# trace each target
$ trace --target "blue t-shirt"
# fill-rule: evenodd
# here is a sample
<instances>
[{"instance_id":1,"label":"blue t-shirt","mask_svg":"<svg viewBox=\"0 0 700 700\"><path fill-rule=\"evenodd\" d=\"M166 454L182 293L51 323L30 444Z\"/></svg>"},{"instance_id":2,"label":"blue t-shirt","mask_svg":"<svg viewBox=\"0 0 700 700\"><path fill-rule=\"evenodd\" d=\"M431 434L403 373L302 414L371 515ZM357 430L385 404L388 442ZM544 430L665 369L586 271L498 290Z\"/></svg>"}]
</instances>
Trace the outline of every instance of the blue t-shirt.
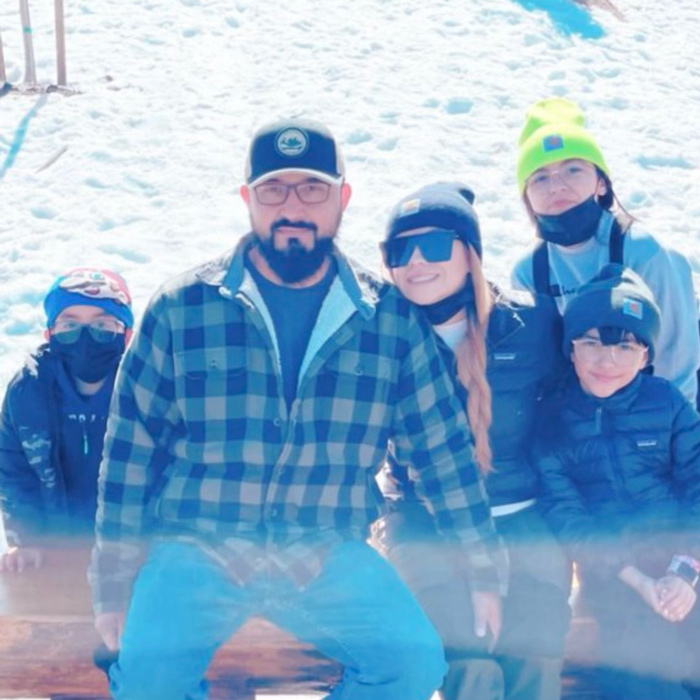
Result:
<instances>
[{"instance_id":1,"label":"blue t-shirt","mask_svg":"<svg viewBox=\"0 0 700 700\"><path fill-rule=\"evenodd\" d=\"M279 349L285 401L288 409L296 397L299 372L306 350L310 336L322 305L337 271L336 262L332 259L327 273L322 280L313 286L301 288L278 285L268 280L247 260L246 267L250 271L267 307L273 322Z\"/></svg>"}]
</instances>

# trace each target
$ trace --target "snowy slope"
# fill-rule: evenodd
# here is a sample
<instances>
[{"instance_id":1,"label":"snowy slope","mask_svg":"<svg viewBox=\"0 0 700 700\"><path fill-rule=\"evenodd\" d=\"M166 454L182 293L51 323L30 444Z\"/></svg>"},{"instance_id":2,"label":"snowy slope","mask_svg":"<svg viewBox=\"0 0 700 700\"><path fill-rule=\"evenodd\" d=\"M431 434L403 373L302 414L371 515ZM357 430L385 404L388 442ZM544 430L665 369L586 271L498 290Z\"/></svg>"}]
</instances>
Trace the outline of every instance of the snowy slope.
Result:
<instances>
[{"instance_id":1,"label":"snowy slope","mask_svg":"<svg viewBox=\"0 0 700 700\"><path fill-rule=\"evenodd\" d=\"M42 339L42 295L58 272L78 264L109 266L122 272L129 282L139 311L162 280L231 246L247 226L247 214L238 194L246 147L252 132L266 120L303 114L326 122L342 142L354 195L342 229L344 248L373 267L388 208L409 190L434 179L459 178L475 187L485 238L485 261L491 276L500 281L533 235L516 192L514 172L515 146L526 106L553 93L580 101L603 148L621 199L658 237L689 254L695 271L700 271L700 73L694 48L700 29L698 0L617 0L626 22L601 9L589 14L571 3L498 0L346 0L282 3L245 0L66 0L69 83L81 94L42 97L9 93L0 102L0 393L28 350ZM39 81L54 81L52 2L31 0ZM10 82L21 82L23 71L20 25L16 1L0 2L0 26ZM36 171L63 147L68 150L47 170Z\"/></svg>"}]
</instances>

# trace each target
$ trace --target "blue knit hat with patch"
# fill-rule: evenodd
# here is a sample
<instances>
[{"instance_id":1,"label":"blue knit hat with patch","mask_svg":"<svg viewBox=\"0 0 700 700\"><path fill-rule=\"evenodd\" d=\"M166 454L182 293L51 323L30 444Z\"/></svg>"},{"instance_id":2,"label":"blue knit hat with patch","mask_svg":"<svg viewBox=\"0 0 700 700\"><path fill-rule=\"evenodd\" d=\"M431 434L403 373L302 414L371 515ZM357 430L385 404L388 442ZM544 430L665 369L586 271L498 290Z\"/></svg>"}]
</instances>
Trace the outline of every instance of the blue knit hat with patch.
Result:
<instances>
[{"instance_id":1,"label":"blue knit hat with patch","mask_svg":"<svg viewBox=\"0 0 700 700\"><path fill-rule=\"evenodd\" d=\"M478 256L482 257L481 233L477 216L472 206L475 196L470 188L460 182L439 182L424 187L404 198L394 207L390 215L386 233L385 240L392 239L404 232L426 227L441 228L454 231L461 242L473 247Z\"/></svg>"},{"instance_id":2,"label":"blue knit hat with patch","mask_svg":"<svg viewBox=\"0 0 700 700\"><path fill-rule=\"evenodd\" d=\"M108 270L92 268L76 268L60 276L51 287L44 300L44 308L47 318L47 328L52 328L59 314L68 307L79 305L85 305L99 307L122 322L126 328L133 328L134 320L131 305L131 297L125 281L118 273Z\"/></svg>"},{"instance_id":3,"label":"blue knit hat with patch","mask_svg":"<svg viewBox=\"0 0 700 700\"><path fill-rule=\"evenodd\" d=\"M563 352L568 356L571 351L571 342L593 328L617 328L633 334L642 343L648 347L649 364L653 360L660 327L660 311L652 292L639 275L632 270L615 263L611 263L604 266L596 276L581 287L566 307L563 318Z\"/></svg>"}]
</instances>

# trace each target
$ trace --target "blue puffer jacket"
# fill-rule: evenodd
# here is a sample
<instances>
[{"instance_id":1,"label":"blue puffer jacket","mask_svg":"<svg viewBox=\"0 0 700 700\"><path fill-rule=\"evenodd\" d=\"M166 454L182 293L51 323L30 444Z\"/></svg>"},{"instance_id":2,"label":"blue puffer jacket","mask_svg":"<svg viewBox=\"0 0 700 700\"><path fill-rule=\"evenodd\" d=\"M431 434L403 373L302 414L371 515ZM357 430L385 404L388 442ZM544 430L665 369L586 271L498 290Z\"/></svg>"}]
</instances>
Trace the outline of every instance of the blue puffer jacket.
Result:
<instances>
[{"instance_id":1,"label":"blue puffer jacket","mask_svg":"<svg viewBox=\"0 0 700 700\"><path fill-rule=\"evenodd\" d=\"M541 438L536 461L542 478L543 493L540 502L549 523L569 553L586 572L597 577L615 576L627 564L637 565L656 548L663 547L667 554L700 554L700 415L675 387L664 379L640 374L627 386L605 400L585 395L573 373L561 395L548 400L543 407Z\"/></svg>"},{"instance_id":2,"label":"blue puffer jacket","mask_svg":"<svg viewBox=\"0 0 700 700\"><path fill-rule=\"evenodd\" d=\"M489 434L493 453L494 470L485 480L491 506L520 502L536 497L538 486L537 472L531 461L532 436L540 401L548 386L553 385L561 375L564 363L561 353L561 335L560 318L554 302L550 297L523 292L505 292L492 285L495 302L489 320L487 335L487 379L491 387L493 420ZM378 480L382 491L387 498L413 497L406 470L389 460ZM441 342L443 349L456 373L456 361L451 351ZM457 379L457 389L466 403L466 392Z\"/></svg>"},{"instance_id":3,"label":"blue puffer jacket","mask_svg":"<svg viewBox=\"0 0 700 700\"><path fill-rule=\"evenodd\" d=\"M51 353L47 345L42 345L8 386L0 418L0 504L9 545L38 546L46 544L48 535L85 534L93 529L95 511L97 478L113 381L113 374L98 393L84 398L77 392L62 366Z\"/></svg>"}]
</instances>

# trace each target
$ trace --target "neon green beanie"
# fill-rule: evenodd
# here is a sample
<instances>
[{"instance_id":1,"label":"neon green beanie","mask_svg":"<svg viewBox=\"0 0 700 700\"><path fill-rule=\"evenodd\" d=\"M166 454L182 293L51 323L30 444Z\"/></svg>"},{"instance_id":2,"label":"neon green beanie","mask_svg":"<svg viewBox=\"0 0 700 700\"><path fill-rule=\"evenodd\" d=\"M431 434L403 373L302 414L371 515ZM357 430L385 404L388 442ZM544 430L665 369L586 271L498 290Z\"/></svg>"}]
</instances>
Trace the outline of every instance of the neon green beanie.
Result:
<instances>
[{"instance_id":1,"label":"neon green beanie","mask_svg":"<svg viewBox=\"0 0 700 700\"><path fill-rule=\"evenodd\" d=\"M592 135L584 128L585 118L580 108L573 102L565 98L553 97L534 103L527 111L525 124L519 139L519 149L517 169L517 180L520 193L525 191L526 181L533 172L546 165L566 159L578 158L591 162L609 176L609 171L599 147Z\"/></svg>"}]
</instances>

